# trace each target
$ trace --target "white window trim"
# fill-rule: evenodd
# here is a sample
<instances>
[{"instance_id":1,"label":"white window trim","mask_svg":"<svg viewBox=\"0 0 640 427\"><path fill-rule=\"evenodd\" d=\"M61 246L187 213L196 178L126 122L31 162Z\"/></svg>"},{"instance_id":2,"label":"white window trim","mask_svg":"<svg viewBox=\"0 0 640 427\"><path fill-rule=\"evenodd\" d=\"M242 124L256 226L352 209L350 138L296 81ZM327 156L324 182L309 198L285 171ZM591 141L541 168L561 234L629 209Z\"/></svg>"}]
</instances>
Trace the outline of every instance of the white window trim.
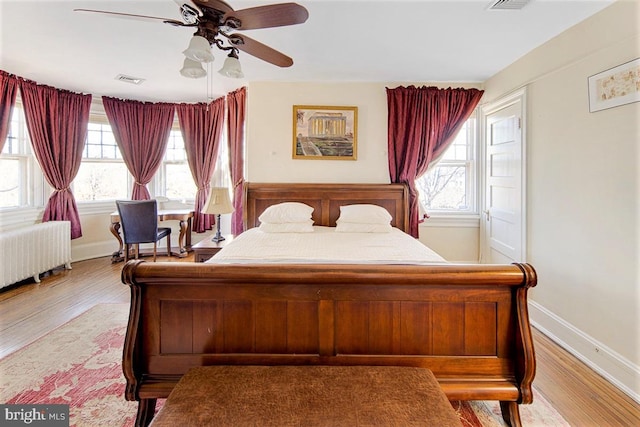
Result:
<instances>
[{"instance_id":1,"label":"white window trim","mask_svg":"<svg viewBox=\"0 0 640 427\"><path fill-rule=\"evenodd\" d=\"M424 221L418 226L423 227L436 227L441 228L445 227L476 228L480 228L480 209L482 197L481 190L481 182L483 167L481 163L481 136L480 138L481 125L480 121L481 115L480 108L476 108L475 112L468 118L475 117L476 121L475 132L475 151L473 163L476 166L471 168L474 175L474 183L475 193L471 196L473 197L472 204L474 207L473 211L466 212L442 211L433 210L428 212L429 217L424 219Z\"/></svg>"},{"instance_id":2,"label":"white window trim","mask_svg":"<svg viewBox=\"0 0 640 427\"><path fill-rule=\"evenodd\" d=\"M26 126L26 119L23 114L20 121L19 138L22 144L19 154L0 154L5 158L23 158L25 163L25 176L21 179L26 181L24 191L24 202L21 206L0 207L0 224L3 228L15 223L23 223L27 220L31 221L31 217L34 216L34 222L41 219L44 208L53 190L46 180L33 151ZM17 109L24 110L18 93L12 115L15 114Z\"/></svg>"},{"instance_id":3,"label":"white window trim","mask_svg":"<svg viewBox=\"0 0 640 427\"><path fill-rule=\"evenodd\" d=\"M115 199L93 200L80 200L76 199L76 203L78 208L79 214L97 214L115 211ZM110 126L107 116L101 101L94 99L91 105L91 109L89 119L89 123ZM85 164L90 163L113 163L124 164L123 158L88 158L82 157L81 162ZM127 171L127 186L126 190L127 198L129 197L133 183L133 176ZM75 177L71 187L73 192L75 181Z\"/></svg>"}]
</instances>

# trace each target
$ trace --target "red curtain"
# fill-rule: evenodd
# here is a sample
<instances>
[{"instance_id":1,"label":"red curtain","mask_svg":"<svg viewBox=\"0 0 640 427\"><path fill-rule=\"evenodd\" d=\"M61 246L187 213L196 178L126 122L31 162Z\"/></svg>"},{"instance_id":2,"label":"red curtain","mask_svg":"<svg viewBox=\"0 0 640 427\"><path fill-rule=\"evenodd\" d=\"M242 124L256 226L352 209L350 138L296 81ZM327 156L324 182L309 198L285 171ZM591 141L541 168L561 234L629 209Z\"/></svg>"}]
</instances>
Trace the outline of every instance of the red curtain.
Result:
<instances>
[{"instance_id":1,"label":"red curtain","mask_svg":"<svg viewBox=\"0 0 640 427\"><path fill-rule=\"evenodd\" d=\"M130 100L122 100L102 96L105 111L124 161L135 180L131 200L145 200L151 198L146 185L150 182L160 165L166 150L175 112L175 105L167 103L148 103Z\"/></svg>"},{"instance_id":2,"label":"red curtain","mask_svg":"<svg viewBox=\"0 0 640 427\"><path fill-rule=\"evenodd\" d=\"M0 151L1 153L8 135L12 113L15 102L17 92L18 84L17 78L15 76L0 70Z\"/></svg>"},{"instance_id":3,"label":"red curtain","mask_svg":"<svg viewBox=\"0 0 640 427\"><path fill-rule=\"evenodd\" d=\"M206 201L209 193L209 186L219 152L219 144L224 117L224 98L220 98L208 104L178 104L176 107L189 165L195 182L198 188L195 199L195 212L192 228L194 232L203 232L211 229L215 221L215 215L204 214L200 212Z\"/></svg>"},{"instance_id":4,"label":"red curtain","mask_svg":"<svg viewBox=\"0 0 640 427\"><path fill-rule=\"evenodd\" d=\"M444 152L479 102L484 91L476 89L442 89L435 87L410 87L387 88L388 116L388 149L390 178L392 183L404 183L408 185L410 196L410 234L418 238L418 223L419 203L415 180L427 171L429 164Z\"/></svg>"},{"instance_id":5,"label":"red curtain","mask_svg":"<svg viewBox=\"0 0 640 427\"><path fill-rule=\"evenodd\" d=\"M243 198L244 176L244 137L246 88L244 87L227 94L227 103L228 109L227 113L228 137L230 164L230 169L234 199L233 198L234 210L232 217L232 234L237 235L241 234L244 230L243 217L243 208L242 204Z\"/></svg>"},{"instance_id":6,"label":"red curtain","mask_svg":"<svg viewBox=\"0 0 640 427\"><path fill-rule=\"evenodd\" d=\"M71 239L82 237L81 225L75 199L69 187L79 169L86 137L92 95L76 94L20 79L20 87L27 127L35 155L48 182L55 190L49 199L44 212L42 221L67 220L71 222Z\"/></svg>"}]
</instances>

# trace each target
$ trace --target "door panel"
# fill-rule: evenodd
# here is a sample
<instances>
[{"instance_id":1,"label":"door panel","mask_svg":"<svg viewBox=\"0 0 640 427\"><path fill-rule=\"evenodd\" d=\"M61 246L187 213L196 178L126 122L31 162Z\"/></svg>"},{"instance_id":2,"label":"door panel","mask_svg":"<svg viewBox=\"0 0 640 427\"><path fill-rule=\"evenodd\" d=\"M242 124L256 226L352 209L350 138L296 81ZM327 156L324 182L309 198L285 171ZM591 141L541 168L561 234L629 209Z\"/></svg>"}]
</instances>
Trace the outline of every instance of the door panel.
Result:
<instances>
[{"instance_id":1,"label":"door panel","mask_svg":"<svg viewBox=\"0 0 640 427\"><path fill-rule=\"evenodd\" d=\"M524 221L523 208L523 180L522 119L522 100L518 99L502 107L491 110L484 115L485 143L485 189L482 263L507 263L524 261L523 240Z\"/></svg>"}]
</instances>

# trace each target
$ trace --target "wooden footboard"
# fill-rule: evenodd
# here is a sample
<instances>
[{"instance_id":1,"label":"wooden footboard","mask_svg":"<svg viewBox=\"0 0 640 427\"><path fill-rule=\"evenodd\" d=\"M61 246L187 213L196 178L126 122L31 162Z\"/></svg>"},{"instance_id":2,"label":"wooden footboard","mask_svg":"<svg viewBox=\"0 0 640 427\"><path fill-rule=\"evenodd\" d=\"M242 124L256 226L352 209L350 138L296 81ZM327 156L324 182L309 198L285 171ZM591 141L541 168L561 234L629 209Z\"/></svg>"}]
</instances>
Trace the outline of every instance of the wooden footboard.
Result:
<instances>
[{"instance_id":1,"label":"wooden footboard","mask_svg":"<svg viewBox=\"0 0 640 427\"><path fill-rule=\"evenodd\" d=\"M131 287L132 302L123 356L123 369L127 382L126 399L140 401L138 424L144 425L151 420L156 398L166 398L179 379L191 367L209 365L383 365L427 367L432 371L450 400L500 400L505 420L512 425L519 425L518 403L532 403L531 385L535 374L535 358L527 309L527 290L536 285L536 271L528 264L498 265L222 265L195 263L149 263L131 260L123 269L122 280Z\"/></svg>"}]
</instances>

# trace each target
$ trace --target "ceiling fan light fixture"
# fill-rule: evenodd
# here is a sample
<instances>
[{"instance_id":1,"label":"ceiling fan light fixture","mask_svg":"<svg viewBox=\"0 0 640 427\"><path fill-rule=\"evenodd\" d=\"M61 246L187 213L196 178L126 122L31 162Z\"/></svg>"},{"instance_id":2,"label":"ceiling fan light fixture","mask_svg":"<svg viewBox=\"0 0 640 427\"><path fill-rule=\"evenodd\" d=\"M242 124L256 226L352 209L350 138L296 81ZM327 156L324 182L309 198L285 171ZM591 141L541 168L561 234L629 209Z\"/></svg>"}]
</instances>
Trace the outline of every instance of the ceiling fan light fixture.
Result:
<instances>
[{"instance_id":1,"label":"ceiling fan light fixture","mask_svg":"<svg viewBox=\"0 0 640 427\"><path fill-rule=\"evenodd\" d=\"M191 39L188 48L182 52L188 59L199 62L212 62L214 59L209 42L203 36L194 35Z\"/></svg>"},{"instance_id":2,"label":"ceiling fan light fixture","mask_svg":"<svg viewBox=\"0 0 640 427\"><path fill-rule=\"evenodd\" d=\"M242 71L240 62L237 55L233 49L225 60L223 67L219 70L219 74L227 77L234 78L243 78L244 76Z\"/></svg>"},{"instance_id":3,"label":"ceiling fan light fixture","mask_svg":"<svg viewBox=\"0 0 640 427\"><path fill-rule=\"evenodd\" d=\"M202 66L200 62L192 60L188 58L185 58L182 69L180 70L180 74L185 77L194 79L198 78L205 77L207 73Z\"/></svg>"}]
</instances>

